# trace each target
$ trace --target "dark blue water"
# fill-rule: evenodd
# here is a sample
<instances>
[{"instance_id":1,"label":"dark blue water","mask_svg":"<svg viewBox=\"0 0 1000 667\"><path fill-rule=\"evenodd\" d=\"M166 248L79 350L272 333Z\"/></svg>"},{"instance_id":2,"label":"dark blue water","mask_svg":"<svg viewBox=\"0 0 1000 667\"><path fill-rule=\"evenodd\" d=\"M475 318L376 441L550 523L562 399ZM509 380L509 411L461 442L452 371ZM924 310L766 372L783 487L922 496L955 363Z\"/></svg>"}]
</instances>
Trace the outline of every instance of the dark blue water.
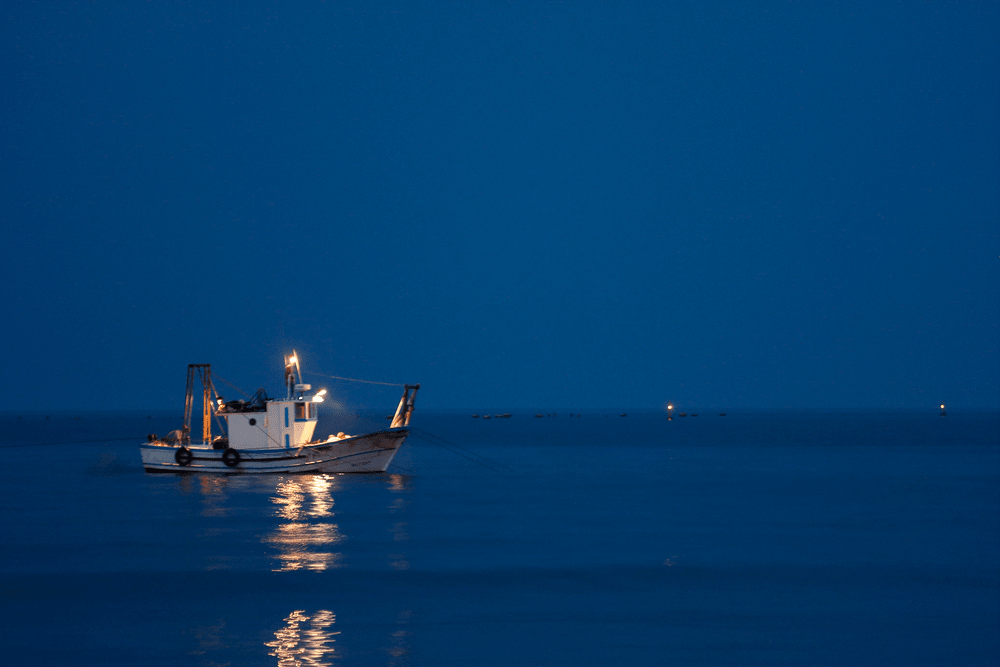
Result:
<instances>
[{"instance_id":1,"label":"dark blue water","mask_svg":"<svg viewBox=\"0 0 1000 667\"><path fill-rule=\"evenodd\" d=\"M525 412L503 421L418 412L413 425L462 448L458 454L414 434L386 475L273 477L146 475L139 464L138 439L177 427L165 415L3 416L0 446L7 467L0 490L0 632L5 664L376 665L943 665L996 665L1000 660L1000 417L996 414L755 414L703 415L666 421L662 414L534 418Z\"/></svg>"}]
</instances>

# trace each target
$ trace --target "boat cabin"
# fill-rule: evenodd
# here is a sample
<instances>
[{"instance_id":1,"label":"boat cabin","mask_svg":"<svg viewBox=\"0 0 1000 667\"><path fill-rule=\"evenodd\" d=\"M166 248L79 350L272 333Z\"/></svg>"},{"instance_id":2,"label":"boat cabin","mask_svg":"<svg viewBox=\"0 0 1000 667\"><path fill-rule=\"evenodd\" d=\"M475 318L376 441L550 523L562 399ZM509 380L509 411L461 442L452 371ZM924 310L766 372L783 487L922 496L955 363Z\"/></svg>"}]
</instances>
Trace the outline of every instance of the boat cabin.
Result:
<instances>
[{"instance_id":1,"label":"boat cabin","mask_svg":"<svg viewBox=\"0 0 1000 667\"><path fill-rule=\"evenodd\" d=\"M296 448L312 440L318 417L318 402L314 401L314 396L297 400L280 400L268 401L263 410L252 412L220 413L227 421L229 442L239 443L241 448L255 449L281 447L287 449Z\"/></svg>"}]
</instances>

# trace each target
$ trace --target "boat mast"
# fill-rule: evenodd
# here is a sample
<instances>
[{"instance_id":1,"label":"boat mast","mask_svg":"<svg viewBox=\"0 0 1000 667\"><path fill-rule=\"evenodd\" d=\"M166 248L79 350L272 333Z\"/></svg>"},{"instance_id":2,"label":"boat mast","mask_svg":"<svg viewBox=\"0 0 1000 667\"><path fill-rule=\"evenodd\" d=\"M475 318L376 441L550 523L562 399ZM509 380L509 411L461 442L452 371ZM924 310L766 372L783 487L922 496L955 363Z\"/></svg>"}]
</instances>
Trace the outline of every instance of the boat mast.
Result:
<instances>
[{"instance_id":1,"label":"boat mast","mask_svg":"<svg viewBox=\"0 0 1000 667\"><path fill-rule=\"evenodd\" d=\"M413 385L404 385L404 392L389 428L395 428L408 426L411 418L414 407L415 396L420 387L420 384Z\"/></svg>"},{"instance_id":2,"label":"boat mast","mask_svg":"<svg viewBox=\"0 0 1000 667\"><path fill-rule=\"evenodd\" d=\"M189 364L188 368L185 404L184 423L182 429L182 440L184 444L190 444L191 422L193 402L194 378L196 371L202 383L203 391L203 443L211 443L211 417L212 411L210 394L212 385L210 364Z\"/></svg>"}]
</instances>

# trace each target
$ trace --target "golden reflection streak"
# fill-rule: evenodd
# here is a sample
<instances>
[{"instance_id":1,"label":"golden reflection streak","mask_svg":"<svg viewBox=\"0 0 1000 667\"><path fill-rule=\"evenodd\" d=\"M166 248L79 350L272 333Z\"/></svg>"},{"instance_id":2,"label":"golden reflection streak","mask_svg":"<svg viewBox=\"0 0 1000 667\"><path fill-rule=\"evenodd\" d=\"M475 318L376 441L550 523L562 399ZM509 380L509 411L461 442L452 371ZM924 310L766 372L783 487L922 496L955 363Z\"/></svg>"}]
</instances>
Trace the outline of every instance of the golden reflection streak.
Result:
<instances>
[{"instance_id":1,"label":"golden reflection streak","mask_svg":"<svg viewBox=\"0 0 1000 667\"><path fill-rule=\"evenodd\" d=\"M409 476L397 474L388 474L389 490L398 492L408 490L407 486L410 479Z\"/></svg>"},{"instance_id":2,"label":"golden reflection streak","mask_svg":"<svg viewBox=\"0 0 1000 667\"><path fill-rule=\"evenodd\" d=\"M277 556L282 565L277 571L291 571L303 569L318 571L340 566L339 561L342 557L342 553L318 552L310 551L308 547L339 543L345 539L335 524L290 523L281 525L270 535L264 541L276 545L279 552Z\"/></svg>"},{"instance_id":3,"label":"golden reflection streak","mask_svg":"<svg viewBox=\"0 0 1000 667\"><path fill-rule=\"evenodd\" d=\"M393 540L397 542L406 541L410 538L406 528L408 524L405 522L394 523L390 531L393 535Z\"/></svg>"},{"instance_id":4,"label":"golden reflection streak","mask_svg":"<svg viewBox=\"0 0 1000 667\"><path fill-rule=\"evenodd\" d=\"M395 513L400 510L406 507L410 503L402 498L396 498L393 502L389 507L390 513Z\"/></svg>"},{"instance_id":5,"label":"golden reflection streak","mask_svg":"<svg viewBox=\"0 0 1000 667\"><path fill-rule=\"evenodd\" d=\"M275 490L277 495L271 498L271 502L279 506L275 513L280 517L292 521L299 521L306 517L314 517L318 518L333 516L331 509L335 503L331 493L337 486L336 479L326 475L318 475L297 479L287 479L279 483Z\"/></svg>"},{"instance_id":6,"label":"golden reflection streak","mask_svg":"<svg viewBox=\"0 0 1000 667\"><path fill-rule=\"evenodd\" d=\"M386 664L390 667L404 667L410 663L409 658L411 650L409 637L413 634L404 628L409 622L412 616L412 610L405 610L400 613L396 624L404 627L395 631L390 634L390 643L386 650L389 654L389 660Z\"/></svg>"},{"instance_id":7,"label":"golden reflection streak","mask_svg":"<svg viewBox=\"0 0 1000 667\"><path fill-rule=\"evenodd\" d=\"M198 642L198 648L189 652L190 655L204 655L210 651L218 651L229 647L222 639L221 634L225 627L225 621L220 619L217 624L208 626L200 626L184 632L193 634Z\"/></svg>"},{"instance_id":8,"label":"golden reflection streak","mask_svg":"<svg viewBox=\"0 0 1000 667\"><path fill-rule=\"evenodd\" d=\"M336 478L325 475L317 475L300 478L286 479L279 483L275 489L276 495L271 497L271 502L278 506L276 515L290 522L280 525L262 540L278 547L277 559L281 566L273 571L290 571L304 569L319 571L341 566L342 553L310 551L310 547L339 543L345 539L335 523L309 523L307 519L332 517L334 501L331 491L337 486Z\"/></svg>"},{"instance_id":9,"label":"golden reflection streak","mask_svg":"<svg viewBox=\"0 0 1000 667\"><path fill-rule=\"evenodd\" d=\"M410 567L410 563L406 558L405 554L388 554L389 563L392 568L401 571L408 570Z\"/></svg>"},{"instance_id":10,"label":"golden reflection streak","mask_svg":"<svg viewBox=\"0 0 1000 667\"><path fill-rule=\"evenodd\" d=\"M265 646L272 649L268 655L277 657L279 667L327 667L333 663L323 660L327 657L336 658L335 647L326 645L335 642L334 637L341 633L329 631L336 621L334 613L327 610L319 610L311 617L306 615L304 610L294 610L285 620L286 625L274 633L276 640L269 642L265 642Z\"/></svg>"},{"instance_id":11,"label":"golden reflection streak","mask_svg":"<svg viewBox=\"0 0 1000 667\"><path fill-rule=\"evenodd\" d=\"M316 524L302 523L281 524L266 540L268 543L290 546L305 546L329 544L340 542L345 538L339 533L337 524L320 523Z\"/></svg>"},{"instance_id":12,"label":"golden reflection streak","mask_svg":"<svg viewBox=\"0 0 1000 667\"><path fill-rule=\"evenodd\" d=\"M230 509L224 505L229 495L225 492L228 484L228 478L221 476L200 475L198 480L199 490L202 497L202 503L203 507L200 514L206 517L219 517L228 516Z\"/></svg>"}]
</instances>

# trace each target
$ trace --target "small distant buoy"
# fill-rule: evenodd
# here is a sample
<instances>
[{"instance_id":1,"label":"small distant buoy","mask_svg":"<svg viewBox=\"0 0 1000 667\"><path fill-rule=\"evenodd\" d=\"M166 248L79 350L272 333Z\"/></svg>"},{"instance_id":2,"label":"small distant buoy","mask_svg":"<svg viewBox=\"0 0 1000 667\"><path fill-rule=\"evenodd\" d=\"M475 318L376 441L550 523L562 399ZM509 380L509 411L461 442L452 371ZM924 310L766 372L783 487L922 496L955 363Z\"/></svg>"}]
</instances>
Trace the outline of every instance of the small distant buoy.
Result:
<instances>
[{"instance_id":1,"label":"small distant buoy","mask_svg":"<svg viewBox=\"0 0 1000 667\"><path fill-rule=\"evenodd\" d=\"M696 413L692 413L691 415L692 417L696 417L699 415Z\"/></svg>"},{"instance_id":2,"label":"small distant buoy","mask_svg":"<svg viewBox=\"0 0 1000 667\"><path fill-rule=\"evenodd\" d=\"M686 412L682 412L678 415L681 417L686 417L688 416Z\"/></svg>"},{"instance_id":3,"label":"small distant buoy","mask_svg":"<svg viewBox=\"0 0 1000 667\"><path fill-rule=\"evenodd\" d=\"M947 416L944 403L940 405L941 412L941 416Z\"/></svg>"},{"instance_id":4,"label":"small distant buoy","mask_svg":"<svg viewBox=\"0 0 1000 667\"><path fill-rule=\"evenodd\" d=\"M479 418L479 414L474 414L473 413L472 418Z\"/></svg>"},{"instance_id":5,"label":"small distant buoy","mask_svg":"<svg viewBox=\"0 0 1000 667\"><path fill-rule=\"evenodd\" d=\"M719 416L725 417L727 413L719 413Z\"/></svg>"},{"instance_id":6,"label":"small distant buoy","mask_svg":"<svg viewBox=\"0 0 1000 667\"><path fill-rule=\"evenodd\" d=\"M621 412L620 417L627 417L627 413L622 413Z\"/></svg>"},{"instance_id":7,"label":"small distant buoy","mask_svg":"<svg viewBox=\"0 0 1000 667\"><path fill-rule=\"evenodd\" d=\"M541 414L537 414L536 413L535 418L541 418L544 416Z\"/></svg>"}]
</instances>

